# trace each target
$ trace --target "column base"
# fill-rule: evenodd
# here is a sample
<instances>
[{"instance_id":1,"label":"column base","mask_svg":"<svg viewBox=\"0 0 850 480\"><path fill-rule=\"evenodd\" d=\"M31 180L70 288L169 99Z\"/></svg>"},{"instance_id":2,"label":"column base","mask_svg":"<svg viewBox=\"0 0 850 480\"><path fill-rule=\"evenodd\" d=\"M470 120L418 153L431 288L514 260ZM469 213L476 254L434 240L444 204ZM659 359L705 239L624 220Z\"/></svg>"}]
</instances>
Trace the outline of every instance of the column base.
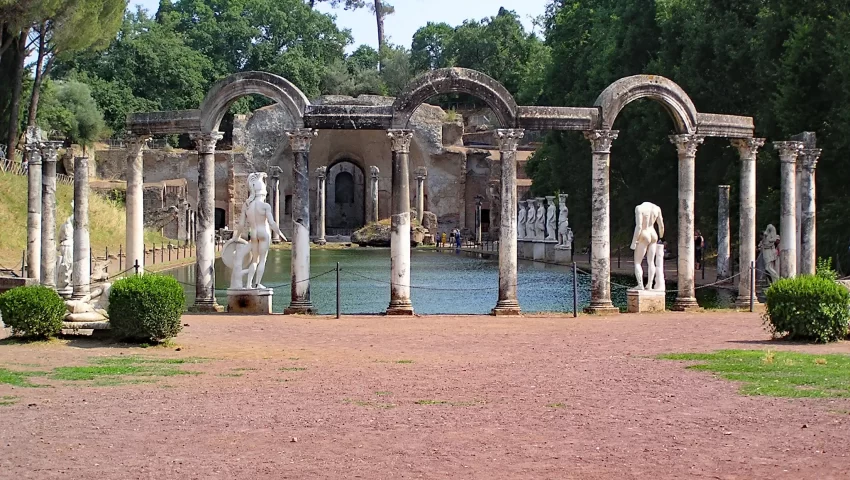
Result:
<instances>
[{"instance_id":1,"label":"column base","mask_svg":"<svg viewBox=\"0 0 850 480\"><path fill-rule=\"evenodd\" d=\"M201 303L196 303L189 307L188 311L191 313L222 313L225 311L225 307L214 302L211 303L207 302Z\"/></svg>"},{"instance_id":2,"label":"column base","mask_svg":"<svg viewBox=\"0 0 850 480\"><path fill-rule=\"evenodd\" d=\"M314 241L315 244L322 246L327 244L327 242L325 238L321 238Z\"/></svg>"},{"instance_id":3,"label":"column base","mask_svg":"<svg viewBox=\"0 0 850 480\"><path fill-rule=\"evenodd\" d=\"M289 307L284 310L284 314L289 315L314 315L317 313L311 301L292 301Z\"/></svg>"},{"instance_id":4,"label":"column base","mask_svg":"<svg viewBox=\"0 0 850 480\"><path fill-rule=\"evenodd\" d=\"M390 305L386 311L386 316L410 316L414 315L413 305L408 301L391 301Z\"/></svg>"},{"instance_id":5,"label":"column base","mask_svg":"<svg viewBox=\"0 0 850 480\"><path fill-rule=\"evenodd\" d=\"M736 298L734 305L735 309L740 310L749 310L750 306L750 300L749 296L740 296ZM758 312L763 310L764 305L759 302L757 298L753 302L754 311Z\"/></svg>"},{"instance_id":6,"label":"column base","mask_svg":"<svg viewBox=\"0 0 850 480\"><path fill-rule=\"evenodd\" d=\"M680 298L676 298L670 310L676 311L683 312L691 312L701 310L701 308L694 297L684 297Z\"/></svg>"},{"instance_id":7,"label":"column base","mask_svg":"<svg viewBox=\"0 0 850 480\"><path fill-rule=\"evenodd\" d=\"M591 303L591 305L584 309L584 312L588 314L599 315L603 316L610 315L616 315L620 313L620 309L616 307L609 301L605 302Z\"/></svg>"},{"instance_id":8,"label":"column base","mask_svg":"<svg viewBox=\"0 0 850 480\"><path fill-rule=\"evenodd\" d=\"M520 306L516 300L506 300L502 301L500 300L492 311L491 314L494 316L518 316L521 314L521 310Z\"/></svg>"}]
</instances>

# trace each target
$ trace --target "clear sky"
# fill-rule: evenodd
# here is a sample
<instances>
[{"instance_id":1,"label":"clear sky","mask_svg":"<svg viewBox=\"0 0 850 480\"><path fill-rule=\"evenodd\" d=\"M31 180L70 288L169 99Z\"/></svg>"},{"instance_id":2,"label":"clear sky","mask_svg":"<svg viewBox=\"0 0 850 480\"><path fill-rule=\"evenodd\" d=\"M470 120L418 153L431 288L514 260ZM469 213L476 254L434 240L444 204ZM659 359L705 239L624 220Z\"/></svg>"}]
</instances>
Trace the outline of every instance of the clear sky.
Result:
<instances>
[{"instance_id":1,"label":"clear sky","mask_svg":"<svg viewBox=\"0 0 850 480\"><path fill-rule=\"evenodd\" d=\"M460 24L467 19L479 19L496 15L501 6L514 11L519 15L529 32L533 27L531 19L543 14L548 0L393 0L389 2L395 7L395 13L385 20L385 30L390 42L410 48L413 34L428 22L445 22L454 26ZM333 9L323 3L319 10L337 15L337 26L351 30L354 38L354 43L350 50L361 44L367 44L377 47L377 38L375 17L368 10L348 11ZM139 4L154 14L159 4L159 0L130 0L131 5Z\"/></svg>"}]
</instances>

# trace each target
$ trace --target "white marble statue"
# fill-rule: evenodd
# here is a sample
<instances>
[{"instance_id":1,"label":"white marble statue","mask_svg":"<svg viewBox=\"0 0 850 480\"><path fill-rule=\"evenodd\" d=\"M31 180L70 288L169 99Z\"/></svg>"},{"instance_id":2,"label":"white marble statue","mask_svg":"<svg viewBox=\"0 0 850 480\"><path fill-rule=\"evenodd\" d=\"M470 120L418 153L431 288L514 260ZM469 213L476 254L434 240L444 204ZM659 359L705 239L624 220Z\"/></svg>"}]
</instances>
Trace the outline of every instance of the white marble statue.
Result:
<instances>
[{"instance_id":1,"label":"white marble statue","mask_svg":"<svg viewBox=\"0 0 850 480\"><path fill-rule=\"evenodd\" d=\"M568 217L569 211L566 205L566 202L568 195L564 194L559 194L559 208L558 231L558 246L562 249L566 249L571 248L571 240L568 242L568 238L572 232L570 231Z\"/></svg>"},{"instance_id":2,"label":"white marble statue","mask_svg":"<svg viewBox=\"0 0 850 480\"><path fill-rule=\"evenodd\" d=\"M557 242L556 234L556 215L557 210L554 203L555 197L553 196L546 196L548 207L547 206L546 225L546 238L545 238L547 242Z\"/></svg>"},{"instance_id":3,"label":"white marble statue","mask_svg":"<svg viewBox=\"0 0 850 480\"><path fill-rule=\"evenodd\" d=\"M546 232L545 233L546 210L543 197L537 197L536 200L537 209L535 219L535 240L544 240Z\"/></svg>"},{"instance_id":4,"label":"white marble statue","mask_svg":"<svg viewBox=\"0 0 850 480\"><path fill-rule=\"evenodd\" d=\"M777 248L780 238L773 224L769 224L763 235L762 239L759 246L764 264L764 269L771 283L779 279L779 256Z\"/></svg>"},{"instance_id":5,"label":"white marble statue","mask_svg":"<svg viewBox=\"0 0 850 480\"><path fill-rule=\"evenodd\" d=\"M249 197L244 204L235 230L232 237L225 246L222 252L222 259L226 266L232 269L230 289L261 289L265 288L261 283L271 242L272 230L276 232L284 242L288 241L274 220L271 206L265 202L267 193L265 181L267 174L254 172L248 176ZM242 238L247 235L247 240Z\"/></svg>"},{"instance_id":6,"label":"white marble statue","mask_svg":"<svg viewBox=\"0 0 850 480\"><path fill-rule=\"evenodd\" d=\"M526 240L536 240L536 212L537 210L535 204L537 200L531 199L527 201L528 207L526 219Z\"/></svg>"},{"instance_id":7,"label":"white marble statue","mask_svg":"<svg viewBox=\"0 0 850 480\"><path fill-rule=\"evenodd\" d=\"M58 292L67 291L72 288L73 254L74 225L73 204L72 201L72 213L61 226L59 232L59 245L56 263L57 280L56 284Z\"/></svg>"},{"instance_id":8,"label":"white marble statue","mask_svg":"<svg viewBox=\"0 0 850 480\"><path fill-rule=\"evenodd\" d=\"M664 227L662 213L660 207L649 202L645 202L635 207L635 220L636 224L631 247L634 251L634 265L636 278L638 283L636 290L644 290L642 262L645 256L648 260L648 277L647 286L652 287L656 273L657 245L659 238L664 236ZM658 233L655 229L654 225L658 225Z\"/></svg>"},{"instance_id":9,"label":"white marble statue","mask_svg":"<svg viewBox=\"0 0 850 480\"><path fill-rule=\"evenodd\" d=\"M520 240L524 240L526 237L526 219L527 215L526 206L527 201L518 201L518 210L517 233L517 238Z\"/></svg>"}]
</instances>

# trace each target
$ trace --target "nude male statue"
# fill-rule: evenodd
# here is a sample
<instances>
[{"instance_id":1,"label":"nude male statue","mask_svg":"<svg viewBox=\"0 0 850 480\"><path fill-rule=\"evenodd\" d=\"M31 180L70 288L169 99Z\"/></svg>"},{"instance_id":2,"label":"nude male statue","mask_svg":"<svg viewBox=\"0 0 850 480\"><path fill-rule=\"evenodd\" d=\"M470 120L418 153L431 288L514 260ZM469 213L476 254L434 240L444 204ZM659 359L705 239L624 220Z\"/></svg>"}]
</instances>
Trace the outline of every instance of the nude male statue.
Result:
<instances>
[{"instance_id":1,"label":"nude male statue","mask_svg":"<svg viewBox=\"0 0 850 480\"><path fill-rule=\"evenodd\" d=\"M272 238L272 231L276 232L284 242L288 241L273 218L272 207L264 201L267 195L265 180L267 173L251 173L248 177L249 197L244 204L232 239L228 243L234 245L225 251L236 257L232 260L234 272L231 279L231 288L239 288L233 281L247 272L248 278L244 285L247 289L259 288L265 288L261 283ZM238 245L246 243L239 235L247 229L249 249ZM243 262L250 252L251 257L250 264L247 269L243 269ZM236 270L242 270L237 275Z\"/></svg>"},{"instance_id":2,"label":"nude male statue","mask_svg":"<svg viewBox=\"0 0 850 480\"><path fill-rule=\"evenodd\" d=\"M656 273L656 245L660 236L664 237L664 228L663 219L660 207L649 202L645 202L635 207L635 219L636 225L631 247L634 251L634 265L636 278L638 283L637 290L644 290L642 262L644 257L648 257L648 276L647 285L651 290ZM653 228L657 224L658 232Z\"/></svg>"}]
</instances>

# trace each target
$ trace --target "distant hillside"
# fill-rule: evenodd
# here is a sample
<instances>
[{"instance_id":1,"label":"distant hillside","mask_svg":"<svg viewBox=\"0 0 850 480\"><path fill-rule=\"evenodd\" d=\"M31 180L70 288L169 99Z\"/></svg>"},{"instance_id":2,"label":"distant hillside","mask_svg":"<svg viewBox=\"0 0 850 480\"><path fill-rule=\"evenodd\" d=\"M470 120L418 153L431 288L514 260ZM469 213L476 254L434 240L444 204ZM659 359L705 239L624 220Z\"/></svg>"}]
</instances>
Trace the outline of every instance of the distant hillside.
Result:
<instances>
[{"instance_id":1,"label":"distant hillside","mask_svg":"<svg viewBox=\"0 0 850 480\"><path fill-rule=\"evenodd\" d=\"M23 251L26 247L27 199L27 178L0 171L0 238L0 266L19 270ZM112 253L117 253L119 246L125 244L125 209L123 205L105 199L98 195L92 194L89 198L89 215L91 244L97 256L102 256L107 245ZM71 202L73 198L73 187L69 185L59 185L57 189L57 230L71 213ZM146 243L169 241L158 233L146 232L145 239Z\"/></svg>"}]
</instances>

